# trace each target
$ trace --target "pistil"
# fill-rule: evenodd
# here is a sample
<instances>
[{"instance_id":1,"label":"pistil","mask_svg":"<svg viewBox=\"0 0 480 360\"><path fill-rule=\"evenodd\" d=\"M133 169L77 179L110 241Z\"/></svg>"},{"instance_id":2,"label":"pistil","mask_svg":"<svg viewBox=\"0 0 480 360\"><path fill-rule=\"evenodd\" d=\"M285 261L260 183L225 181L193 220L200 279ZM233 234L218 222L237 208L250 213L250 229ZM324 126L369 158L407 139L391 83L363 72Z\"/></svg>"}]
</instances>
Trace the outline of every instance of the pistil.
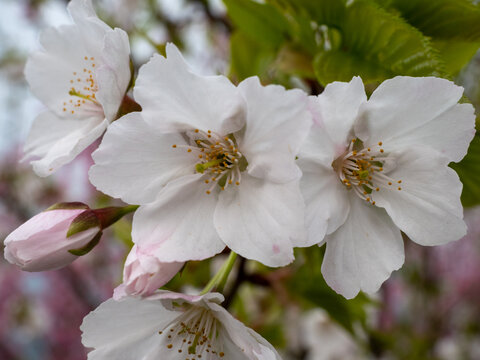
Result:
<instances>
[{"instance_id":1,"label":"pistil","mask_svg":"<svg viewBox=\"0 0 480 360\"><path fill-rule=\"evenodd\" d=\"M386 161L391 160L382 147L383 143L379 141L377 146L363 148L362 142L357 139L353 139L345 154L336 159L332 164L342 182L347 188L351 189L362 199L375 206L374 194L384 188L392 187L393 183L401 184L403 180L395 180L384 173L384 165ZM399 185L396 190L401 191L402 189Z\"/></svg>"}]
</instances>

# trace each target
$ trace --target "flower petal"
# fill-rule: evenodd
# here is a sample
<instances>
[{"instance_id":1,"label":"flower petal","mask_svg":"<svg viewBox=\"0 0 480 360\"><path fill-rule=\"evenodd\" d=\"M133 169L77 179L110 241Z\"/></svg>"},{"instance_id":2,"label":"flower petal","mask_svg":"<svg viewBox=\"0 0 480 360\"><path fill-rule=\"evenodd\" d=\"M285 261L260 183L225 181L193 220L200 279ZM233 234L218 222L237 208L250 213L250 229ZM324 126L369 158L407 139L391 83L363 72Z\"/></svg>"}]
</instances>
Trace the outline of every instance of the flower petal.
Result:
<instances>
[{"instance_id":1,"label":"flower petal","mask_svg":"<svg viewBox=\"0 0 480 360\"><path fill-rule=\"evenodd\" d=\"M360 106L367 101L363 83L360 77L355 77L349 82L334 82L327 85L323 93L311 101L310 105L315 123L326 131L335 147L336 151L335 157L344 152L345 148L348 144L353 125L358 113Z\"/></svg>"},{"instance_id":2,"label":"flower petal","mask_svg":"<svg viewBox=\"0 0 480 360\"><path fill-rule=\"evenodd\" d=\"M248 328L242 323L236 319L222 307L215 303L209 302L208 306L213 313L223 326L226 331L221 333L224 337L223 342L226 346L225 353L231 355L238 353L242 354L243 352L244 357L238 357L238 359L280 359L274 348L262 337L254 331ZM263 356L256 356L261 354Z\"/></svg>"},{"instance_id":3,"label":"flower petal","mask_svg":"<svg viewBox=\"0 0 480 360\"><path fill-rule=\"evenodd\" d=\"M104 39L104 44L102 52L102 57L103 63L96 73L98 86L97 98L102 105L106 117L110 122L115 119L131 77L129 57L130 50L127 32L117 28L115 30L107 32Z\"/></svg>"},{"instance_id":4,"label":"flower petal","mask_svg":"<svg viewBox=\"0 0 480 360\"><path fill-rule=\"evenodd\" d=\"M348 192L344 185L340 182L339 178L332 168L327 168L315 161L308 159L301 159L297 161L304 174L300 182L302 192L306 205L306 222L308 233L309 244L323 243L324 236L333 232L344 223L349 213L350 207L348 196Z\"/></svg>"},{"instance_id":5,"label":"flower petal","mask_svg":"<svg viewBox=\"0 0 480 360\"><path fill-rule=\"evenodd\" d=\"M294 160L299 150L301 143L305 138L311 125L311 116L307 107L307 96L302 90L285 90L282 86L272 85L263 87L257 77L251 77L241 82L239 88L248 105L246 130L242 137L238 139L240 151L244 154L249 164L247 170L250 175L281 183L299 179L301 174Z\"/></svg>"},{"instance_id":6,"label":"flower petal","mask_svg":"<svg viewBox=\"0 0 480 360\"><path fill-rule=\"evenodd\" d=\"M381 140L386 151L407 148L411 145L420 145L429 146L440 152L444 153L451 161L459 161L466 153L469 143L473 137L474 125L473 107L467 104L457 105L457 101L461 98L464 89L445 79L431 77L417 78L399 76L384 82L377 88L368 101L361 109L358 120L355 126L355 133L367 144L375 144Z\"/></svg>"},{"instance_id":7,"label":"flower petal","mask_svg":"<svg viewBox=\"0 0 480 360\"><path fill-rule=\"evenodd\" d=\"M101 230L99 227L93 227L73 235L67 238L67 232L73 219L85 211L84 209L75 209L73 210L55 210L42 212L33 217L8 235L4 242L5 246L4 254L6 259L10 262L19 266L26 271L38 271L51 270L64 266L78 257L68 252L69 250L81 248L93 239Z\"/></svg>"},{"instance_id":8,"label":"flower petal","mask_svg":"<svg viewBox=\"0 0 480 360\"><path fill-rule=\"evenodd\" d=\"M142 206L134 213L132 235L134 242L139 244L143 247L152 244L158 245L152 254L163 262L179 262L191 260L202 260L210 257L222 251L225 245L220 239L213 225L213 213L218 200L214 193L207 195L203 186L202 175L196 174L182 177L172 181L165 186L154 203Z\"/></svg>"},{"instance_id":9,"label":"flower petal","mask_svg":"<svg viewBox=\"0 0 480 360\"><path fill-rule=\"evenodd\" d=\"M300 160L307 159L323 165L330 168L338 152L347 150L342 145L341 149L333 143L325 128L316 124L314 124L311 128L308 135L302 145L298 157Z\"/></svg>"},{"instance_id":10,"label":"flower petal","mask_svg":"<svg viewBox=\"0 0 480 360\"><path fill-rule=\"evenodd\" d=\"M68 11L72 17L76 22L85 18L92 17L97 17L97 16L93 7L91 0L71 0L67 6Z\"/></svg>"},{"instance_id":11,"label":"flower petal","mask_svg":"<svg viewBox=\"0 0 480 360\"><path fill-rule=\"evenodd\" d=\"M180 176L193 173L195 161L199 160L189 154L186 150L173 148L172 145L186 143L182 136L174 133L166 135L160 133L144 121L140 113L130 113L110 125L99 147L92 156L96 163L89 171L90 181L101 191L113 197L120 198L128 203L143 204L153 202L167 182Z\"/></svg>"},{"instance_id":12,"label":"flower petal","mask_svg":"<svg viewBox=\"0 0 480 360\"><path fill-rule=\"evenodd\" d=\"M57 28L48 28L41 32L40 41L44 49L37 51L30 56L25 67L25 76L32 92L39 99L53 112L60 117L64 117L80 119L93 116L103 117L103 108L90 100L78 107L73 105L81 98L69 95L72 87L82 92L82 88L91 84L84 82L88 74L83 70L92 71L92 77L95 81L95 72L90 59L94 58L96 62L101 59L101 54L105 33L105 29L99 29L94 25L88 31L91 37L86 37L87 28L81 28L76 25L64 25Z\"/></svg>"},{"instance_id":13,"label":"flower petal","mask_svg":"<svg viewBox=\"0 0 480 360\"><path fill-rule=\"evenodd\" d=\"M42 157L38 160L31 161L34 171L40 176L44 177L50 175L60 167L72 160L86 148L102 135L108 124L106 120L97 118L93 118L81 120L75 120L61 119L51 112L47 111L40 114L35 120L33 124L25 146L26 158L31 157Z\"/></svg>"},{"instance_id":14,"label":"flower petal","mask_svg":"<svg viewBox=\"0 0 480 360\"><path fill-rule=\"evenodd\" d=\"M161 302L144 300L130 297L119 301L111 299L101 304L97 309L86 316L80 328L83 332L82 343L87 347L95 348L88 356L88 360L123 359L151 359L151 355L157 354L156 359L160 354L160 348L162 337L159 333L159 329L163 329L179 315L179 313L165 309ZM163 347L161 351L165 352Z\"/></svg>"},{"instance_id":15,"label":"flower petal","mask_svg":"<svg viewBox=\"0 0 480 360\"><path fill-rule=\"evenodd\" d=\"M160 130L168 132L196 129L206 131L211 130L223 136L241 129L244 125L244 102L234 85L225 76L201 76L194 74L186 63L176 46L170 43L166 47L167 58L158 55L154 55L149 62L141 67L134 90L135 99L143 108L142 115L146 121Z\"/></svg>"},{"instance_id":16,"label":"flower petal","mask_svg":"<svg viewBox=\"0 0 480 360\"><path fill-rule=\"evenodd\" d=\"M462 185L455 171L447 166L449 160L430 148L421 148L417 147L391 156L395 158L396 167L387 175L396 180L400 180L403 182L391 188L383 187L374 198L378 206L384 207L396 225L414 241L422 245L440 245L460 238L466 234L466 226L463 220L463 210L460 200ZM399 186L402 191L397 191Z\"/></svg>"},{"instance_id":17,"label":"flower petal","mask_svg":"<svg viewBox=\"0 0 480 360\"><path fill-rule=\"evenodd\" d=\"M220 193L219 200L214 216L214 223L219 235L229 248L246 258L259 261L268 266L284 266L294 260L292 246L307 246L304 231L304 204L298 186L298 182L292 182L285 184L277 184L246 175L242 179L241 184L234 188L230 187Z\"/></svg>"},{"instance_id":18,"label":"flower petal","mask_svg":"<svg viewBox=\"0 0 480 360\"><path fill-rule=\"evenodd\" d=\"M126 259L123 274L123 283L114 289L113 299L118 300L129 295L139 295L143 297L149 296L172 279L183 267L184 263L171 262L169 263L161 262L151 255L153 249L148 246L144 248L134 245Z\"/></svg>"},{"instance_id":19,"label":"flower petal","mask_svg":"<svg viewBox=\"0 0 480 360\"><path fill-rule=\"evenodd\" d=\"M327 237L326 241L327 245L325 256L322 266L322 272L327 283L338 293L349 299L355 297L360 290L370 293L376 292L384 281L390 276L391 272L400 268L404 261L404 253L403 242L400 231L396 227L383 209L377 208L368 204L352 193L350 199L351 208L346 222L336 231Z\"/></svg>"}]
</instances>

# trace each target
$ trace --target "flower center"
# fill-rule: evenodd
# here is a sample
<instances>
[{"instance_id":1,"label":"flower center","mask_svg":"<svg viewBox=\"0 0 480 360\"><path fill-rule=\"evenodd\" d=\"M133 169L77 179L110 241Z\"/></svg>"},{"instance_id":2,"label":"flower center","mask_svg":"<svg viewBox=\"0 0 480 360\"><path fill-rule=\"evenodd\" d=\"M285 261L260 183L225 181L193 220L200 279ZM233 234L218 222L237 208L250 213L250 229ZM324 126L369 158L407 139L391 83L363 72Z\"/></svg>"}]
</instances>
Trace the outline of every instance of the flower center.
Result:
<instances>
[{"instance_id":1,"label":"flower center","mask_svg":"<svg viewBox=\"0 0 480 360\"><path fill-rule=\"evenodd\" d=\"M360 198L374 205L374 201L375 193L381 191L382 188L397 187L398 192L402 190L401 186L402 180L397 180L393 179L384 173L384 165L392 158L387 155L382 147L383 143L379 142L375 146L363 148L363 143L358 139L353 139L347 151L333 162L332 165L342 182L348 189L352 189Z\"/></svg>"},{"instance_id":2,"label":"flower center","mask_svg":"<svg viewBox=\"0 0 480 360\"><path fill-rule=\"evenodd\" d=\"M83 70L79 72L72 72L73 77L70 81L71 87L69 91L70 98L67 102L63 102L63 112L74 114L81 107L87 110L94 104L95 109L100 105L96 98L96 92L99 90L94 76L94 70L96 66L94 57L85 56L84 59L85 64Z\"/></svg>"},{"instance_id":3,"label":"flower center","mask_svg":"<svg viewBox=\"0 0 480 360\"><path fill-rule=\"evenodd\" d=\"M195 307L191 308L164 329L158 332L159 334L167 337L168 341L166 347L168 350L186 354L188 360L191 354L193 360L194 357L201 359L202 355L207 359L222 359L225 355L222 344L218 339L218 332L221 331L218 321L207 309Z\"/></svg>"},{"instance_id":4,"label":"flower center","mask_svg":"<svg viewBox=\"0 0 480 360\"><path fill-rule=\"evenodd\" d=\"M238 149L235 138L232 134L222 137L209 130L205 132L197 129L192 132L187 132L191 145L172 145L173 148L186 148L187 152L191 153L199 159L195 167L195 172L207 175L204 184L210 184L205 193L210 194L217 185L221 190L225 190L229 185L240 185L241 181L241 172L245 170L248 164L246 159Z\"/></svg>"}]
</instances>

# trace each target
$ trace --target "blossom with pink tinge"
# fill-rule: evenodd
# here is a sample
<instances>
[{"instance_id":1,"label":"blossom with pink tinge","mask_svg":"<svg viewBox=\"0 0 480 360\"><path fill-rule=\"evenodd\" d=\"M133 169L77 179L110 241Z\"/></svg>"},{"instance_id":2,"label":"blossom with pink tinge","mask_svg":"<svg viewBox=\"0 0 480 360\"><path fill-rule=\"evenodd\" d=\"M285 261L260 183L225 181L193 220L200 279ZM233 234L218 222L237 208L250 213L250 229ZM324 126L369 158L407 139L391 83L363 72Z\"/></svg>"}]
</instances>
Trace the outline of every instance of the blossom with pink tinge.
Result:
<instances>
[{"instance_id":1,"label":"blossom with pink tinge","mask_svg":"<svg viewBox=\"0 0 480 360\"><path fill-rule=\"evenodd\" d=\"M327 245L322 271L327 282L334 290L348 298L354 297L360 290L370 293L376 292L393 270L399 269L404 261L404 248L400 229L413 241L426 246L439 245L461 238L466 232L460 196L463 186L454 170L447 165L452 161L457 162L463 158L474 135L475 114L471 104L457 104L463 93L462 88L447 80L433 77L416 78L399 76L382 83L367 100L362 80L356 76L350 83L336 82L329 84L320 96L311 98L311 108L315 123L300 152L298 162L303 172L301 186L307 208L307 224L310 241Z\"/></svg>"},{"instance_id":2,"label":"blossom with pink tinge","mask_svg":"<svg viewBox=\"0 0 480 360\"><path fill-rule=\"evenodd\" d=\"M295 161L295 156L311 125L307 94L297 89L289 90L277 85L262 86L257 76L245 79L236 87L224 76L199 76L192 71L177 48L172 44L166 44L166 57L156 55L140 69L134 90L135 100L142 106L142 112L131 113L116 121L108 129L99 148L93 155L95 163L90 170L90 180L100 190L109 195L140 206L133 219L132 237L134 242L142 246L156 244L155 256L162 262L180 262L206 259L219 253L226 247L246 258L256 260L268 266L283 266L294 260L293 247L310 245L305 242L304 204L299 187L300 171Z\"/></svg>"},{"instance_id":3,"label":"blossom with pink tinge","mask_svg":"<svg viewBox=\"0 0 480 360\"><path fill-rule=\"evenodd\" d=\"M48 209L33 217L8 235L4 242L5 247L4 254L6 260L26 271L41 271L57 269L66 265L78 258L78 253L84 249L93 247L98 241L101 235L101 227L100 222L89 208L81 203L67 208L58 208ZM81 228L75 227L79 220L82 222Z\"/></svg>"},{"instance_id":4,"label":"blossom with pink tinge","mask_svg":"<svg viewBox=\"0 0 480 360\"><path fill-rule=\"evenodd\" d=\"M41 33L40 42L43 48L30 56L25 66L25 76L33 94L43 102L47 109L35 119L25 145L25 158L33 158L32 164L35 172L40 176L48 176L73 159L103 134L108 125L115 119L130 81L130 48L127 34L121 29L112 29L97 17L90 0L72 0L67 7L74 23L56 28L48 28Z\"/></svg>"},{"instance_id":5,"label":"blossom with pink tinge","mask_svg":"<svg viewBox=\"0 0 480 360\"><path fill-rule=\"evenodd\" d=\"M118 360L156 359L171 360L199 359L216 360L224 359L233 360L280 360L278 353L264 338L237 320L218 304L224 300L220 293L209 293L199 296L194 296L164 291L159 291L147 298L127 297L119 301L111 299L100 305L97 309L86 316L81 326L83 345L95 349L88 354L88 360Z\"/></svg>"},{"instance_id":6,"label":"blossom with pink tinge","mask_svg":"<svg viewBox=\"0 0 480 360\"><path fill-rule=\"evenodd\" d=\"M150 295L168 282L180 271L184 264L181 262L162 263L153 255L151 250L147 247L143 248L135 244L127 257L124 267L123 278L123 283L114 290L114 299L117 300L129 295L135 295L146 296Z\"/></svg>"}]
</instances>

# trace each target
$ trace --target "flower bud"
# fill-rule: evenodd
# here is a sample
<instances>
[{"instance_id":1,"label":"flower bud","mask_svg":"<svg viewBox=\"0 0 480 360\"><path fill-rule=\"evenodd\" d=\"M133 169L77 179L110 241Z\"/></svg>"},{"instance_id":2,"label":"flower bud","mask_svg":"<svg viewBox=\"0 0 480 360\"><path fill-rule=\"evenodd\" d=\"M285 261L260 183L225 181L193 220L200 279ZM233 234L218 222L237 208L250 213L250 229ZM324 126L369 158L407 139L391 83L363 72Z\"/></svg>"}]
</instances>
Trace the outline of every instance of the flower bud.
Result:
<instances>
[{"instance_id":1,"label":"flower bud","mask_svg":"<svg viewBox=\"0 0 480 360\"><path fill-rule=\"evenodd\" d=\"M100 221L95 214L87 205L80 203L60 203L51 207L30 219L15 230L4 240L4 255L7 261L18 266L23 270L30 271L40 271L57 269L70 263L78 257L90 251L100 240L102 227Z\"/></svg>"},{"instance_id":2,"label":"flower bud","mask_svg":"<svg viewBox=\"0 0 480 360\"><path fill-rule=\"evenodd\" d=\"M123 283L114 290L114 299L118 300L129 295L135 295L146 296L150 295L159 288L164 285L169 281L180 271L184 264L183 262L173 262L169 263L161 262L152 254L152 250L147 246L141 247L135 244L127 257L125 264L123 278Z\"/></svg>"}]
</instances>

